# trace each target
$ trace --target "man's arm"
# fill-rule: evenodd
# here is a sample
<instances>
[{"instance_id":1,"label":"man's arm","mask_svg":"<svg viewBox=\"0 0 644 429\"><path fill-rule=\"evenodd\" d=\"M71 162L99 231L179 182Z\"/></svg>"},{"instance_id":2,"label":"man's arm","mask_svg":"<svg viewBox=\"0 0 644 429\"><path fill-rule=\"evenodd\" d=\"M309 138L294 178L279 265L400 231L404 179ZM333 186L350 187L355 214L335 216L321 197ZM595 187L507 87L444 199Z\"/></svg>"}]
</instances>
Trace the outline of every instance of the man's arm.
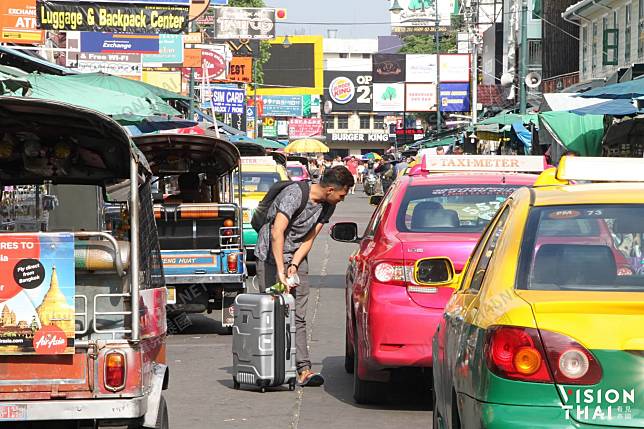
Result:
<instances>
[{"instance_id":1,"label":"man's arm","mask_svg":"<svg viewBox=\"0 0 644 429\"><path fill-rule=\"evenodd\" d=\"M299 266L306 257L310 251L312 247L314 241L317 236L322 229L324 224L319 223L305 236L304 240L298 249L294 254L293 258L292 263ZM289 269L289 274L291 274L290 271Z\"/></svg>"},{"instance_id":2,"label":"man's arm","mask_svg":"<svg viewBox=\"0 0 644 429\"><path fill-rule=\"evenodd\" d=\"M277 212L273 225L271 229L271 248L276 265L279 278L281 283L286 284L286 276L284 270L284 258L283 253L284 249L285 233L289 223L289 219L282 212Z\"/></svg>"}]
</instances>

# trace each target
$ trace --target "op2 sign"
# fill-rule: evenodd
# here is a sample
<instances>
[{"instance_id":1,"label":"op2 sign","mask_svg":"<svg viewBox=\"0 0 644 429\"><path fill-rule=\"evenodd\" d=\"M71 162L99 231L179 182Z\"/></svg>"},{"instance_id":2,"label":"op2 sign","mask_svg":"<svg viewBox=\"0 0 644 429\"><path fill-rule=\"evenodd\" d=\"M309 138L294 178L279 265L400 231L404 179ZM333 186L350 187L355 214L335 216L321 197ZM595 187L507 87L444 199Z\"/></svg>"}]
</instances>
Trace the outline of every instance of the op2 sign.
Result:
<instances>
[{"instance_id":1,"label":"op2 sign","mask_svg":"<svg viewBox=\"0 0 644 429\"><path fill-rule=\"evenodd\" d=\"M211 94L212 107L216 113L233 114L243 115L245 112L245 90L241 89L227 88L213 88Z\"/></svg>"},{"instance_id":2,"label":"op2 sign","mask_svg":"<svg viewBox=\"0 0 644 429\"><path fill-rule=\"evenodd\" d=\"M325 99L332 101L332 111L357 111L372 112L372 77L370 72L348 71L324 71Z\"/></svg>"}]
</instances>

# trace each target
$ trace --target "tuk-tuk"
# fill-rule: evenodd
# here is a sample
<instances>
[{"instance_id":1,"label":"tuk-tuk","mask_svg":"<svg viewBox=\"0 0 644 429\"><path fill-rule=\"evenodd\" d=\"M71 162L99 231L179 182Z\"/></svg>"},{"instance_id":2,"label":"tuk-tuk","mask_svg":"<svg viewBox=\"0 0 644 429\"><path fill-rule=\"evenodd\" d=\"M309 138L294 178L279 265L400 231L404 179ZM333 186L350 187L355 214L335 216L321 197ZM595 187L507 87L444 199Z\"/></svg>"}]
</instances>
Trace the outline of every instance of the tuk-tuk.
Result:
<instances>
[{"instance_id":1,"label":"tuk-tuk","mask_svg":"<svg viewBox=\"0 0 644 429\"><path fill-rule=\"evenodd\" d=\"M255 209L273 184L280 181L289 179L286 169L286 157L282 154L275 152L267 153L263 147L252 143L235 144L241 153L241 181L243 216L243 240L246 253L246 264L250 275L255 273L255 248L257 240L257 233L250 224Z\"/></svg>"},{"instance_id":2,"label":"tuk-tuk","mask_svg":"<svg viewBox=\"0 0 644 429\"><path fill-rule=\"evenodd\" d=\"M158 191L155 195L154 212L158 230L166 284L168 288L168 312L172 318L181 313L211 313L214 308L222 311L222 326L231 327L234 320L232 307L236 295L244 291L246 276L241 228L242 222L240 185L234 186L234 181L239 180L240 155L236 147L228 141L210 136L177 134L154 134L134 137L134 142L143 153L150 164Z\"/></svg>"},{"instance_id":3,"label":"tuk-tuk","mask_svg":"<svg viewBox=\"0 0 644 429\"><path fill-rule=\"evenodd\" d=\"M162 393L167 387L169 377L165 353L166 323L165 309L166 291L150 190L151 172L145 159L132 143L125 130L110 118L97 112L57 102L24 98L0 97L0 214L2 221L0 236L0 420L12 427L50 427L57 424L91 428L118 425L134 428L169 428L168 412ZM106 188L118 183L125 183L124 202L110 201ZM107 222L105 207L118 207L119 223Z\"/></svg>"}]
</instances>

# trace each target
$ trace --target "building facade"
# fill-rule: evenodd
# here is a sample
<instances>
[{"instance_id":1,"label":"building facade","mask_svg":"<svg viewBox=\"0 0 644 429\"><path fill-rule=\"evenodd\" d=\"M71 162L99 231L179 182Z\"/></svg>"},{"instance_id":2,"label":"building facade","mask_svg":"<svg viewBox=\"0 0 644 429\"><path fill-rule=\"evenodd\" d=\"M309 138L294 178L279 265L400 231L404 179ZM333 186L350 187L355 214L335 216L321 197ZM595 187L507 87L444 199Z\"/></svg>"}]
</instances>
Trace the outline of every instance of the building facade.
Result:
<instances>
[{"instance_id":1,"label":"building facade","mask_svg":"<svg viewBox=\"0 0 644 429\"><path fill-rule=\"evenodd\" d=\"M325 38L323 42L324 72L324 104L330 108L323 112L326 143L329 147L333 156L359 155L374 151L381 152L390 147L393 141L389 136L388 125L389 117L373 112L372 101L372 56L378 52L378 39L349 39Z\"/></svg>"},{"instance_id":2,"label":"building facade","mask_svg":"<svg viewBox=\"0 0 644 429\"><path fill-rule=\"evenodd\" d=\"M563 18L579 26L579 46L578 50L580 81L585 82L597 79L609 79L635 64L644 62L644 0L607 0L603 1L583 0L567 8L563 14Z\"/></svg>"}]
</instances>

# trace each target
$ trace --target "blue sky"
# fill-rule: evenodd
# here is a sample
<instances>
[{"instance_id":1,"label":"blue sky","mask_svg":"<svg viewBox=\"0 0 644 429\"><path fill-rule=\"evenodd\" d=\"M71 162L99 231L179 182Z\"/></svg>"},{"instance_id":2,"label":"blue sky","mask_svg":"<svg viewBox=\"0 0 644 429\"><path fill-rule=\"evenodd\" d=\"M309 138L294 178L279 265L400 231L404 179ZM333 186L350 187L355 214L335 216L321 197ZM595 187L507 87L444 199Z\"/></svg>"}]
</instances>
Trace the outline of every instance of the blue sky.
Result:
<instances>
[{"instance_id":1,"label":"blue sky","mask_svg":"<svg viewBox=\"0 0 644 429\"><path fill-rule=\"evenodd\" d=\"M278 23L277 28L278 35L302 33L309 35L326 35L326 29L338 29L337 38L350 38L373 37L390 34L389 17L389 0L384 0L265 0L266 5L270 7L282 7L287 9L287 23ZM288 22L297 23L326 22L330 23L349 22L358 24L350 25L337 25L288 24ZM371 25L359 24L368 22L386 23L387 24Z\"/></svg>"}]
</instances>

